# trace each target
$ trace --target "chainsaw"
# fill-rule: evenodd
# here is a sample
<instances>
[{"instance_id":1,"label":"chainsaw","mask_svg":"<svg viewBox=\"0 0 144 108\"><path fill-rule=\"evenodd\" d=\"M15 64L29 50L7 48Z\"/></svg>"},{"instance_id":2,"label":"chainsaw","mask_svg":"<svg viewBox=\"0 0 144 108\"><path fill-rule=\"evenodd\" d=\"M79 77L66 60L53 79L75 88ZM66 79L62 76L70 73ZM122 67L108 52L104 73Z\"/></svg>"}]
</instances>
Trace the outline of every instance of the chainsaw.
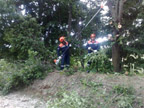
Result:
<instances>
[{"instance_id":1,"label":"chainsaw","mask_svg":"<svg viewBox=\"0 0 144 108\"><path fill-rule=\"evenodd\" d=\"M55 59L54 62L57 66L58 64L62 58L62 56L59 56L58 59Z\"/></svg>"}]
</instances>

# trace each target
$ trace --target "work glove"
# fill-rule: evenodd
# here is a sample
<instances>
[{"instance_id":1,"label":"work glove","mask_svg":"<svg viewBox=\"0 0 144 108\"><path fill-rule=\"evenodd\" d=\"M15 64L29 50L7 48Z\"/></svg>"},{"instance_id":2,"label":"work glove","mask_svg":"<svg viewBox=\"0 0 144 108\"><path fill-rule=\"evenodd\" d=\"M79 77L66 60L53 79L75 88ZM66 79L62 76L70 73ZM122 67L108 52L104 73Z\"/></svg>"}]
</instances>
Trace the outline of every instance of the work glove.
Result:
<instances>
[{"instance_id":1,"label":"work glove","mask_svg":"<svg viewBox=\"0 0 144 108\"><path fill-rule=\"evenodd\" d=\"M96 51L98 50L94 50L94 53L98 52Z\"/></svg>"},{"instance_id":2,"label":"work glove","mask_svg":"<svg viewBox=\"0 0 144 108\"><path fill-rule=\"evenodd\" d=\"M63 57L59 56L58 59L61 59Z\"/></svg>"},{"instance_id":3,"label":"work glove","mask_svg":"<svg viewBox=\"0 0 144 108\"><path fill-rule=\"evenodd\" d=\"M72 47L71 43L70 45L69 43L69 47Z\"/></svg>"},{"instance_id":4,"label":"work glove","mask_svg":"<svg viewBox=\"0 0 144 108\"><path fill-rule=\"evenodd\" d=\"M91 50L91 47L88 47L88 50Z\"/></svg>"}]
</instances>

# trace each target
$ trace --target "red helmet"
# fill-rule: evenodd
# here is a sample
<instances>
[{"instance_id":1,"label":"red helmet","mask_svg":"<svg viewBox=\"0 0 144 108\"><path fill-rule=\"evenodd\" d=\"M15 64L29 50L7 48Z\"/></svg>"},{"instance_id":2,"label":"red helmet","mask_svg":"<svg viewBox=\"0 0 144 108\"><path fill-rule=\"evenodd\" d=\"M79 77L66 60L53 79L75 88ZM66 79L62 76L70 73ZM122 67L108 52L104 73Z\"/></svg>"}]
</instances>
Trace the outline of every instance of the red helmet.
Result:
<instances>
[{"instance_id":1,"label":"red helmet","mask_svg":"<svg viewBox=\"0 0 144 108\"><path fill-rule=\"evenodd\" d=\"M91 34L90 38L91 36L91 38L95 38L96 35L95 34Z\"/></svg>"},{"instance_id":2,"label":"red helmet","mask_svg":"<svg viewBox=\"0 0 144 108\"><path fill-rule=\"evenodd\" d=\"M62 42L65 40L65 37L63 36L59 38L59 41Z\"/></svg>"}]
</instances>

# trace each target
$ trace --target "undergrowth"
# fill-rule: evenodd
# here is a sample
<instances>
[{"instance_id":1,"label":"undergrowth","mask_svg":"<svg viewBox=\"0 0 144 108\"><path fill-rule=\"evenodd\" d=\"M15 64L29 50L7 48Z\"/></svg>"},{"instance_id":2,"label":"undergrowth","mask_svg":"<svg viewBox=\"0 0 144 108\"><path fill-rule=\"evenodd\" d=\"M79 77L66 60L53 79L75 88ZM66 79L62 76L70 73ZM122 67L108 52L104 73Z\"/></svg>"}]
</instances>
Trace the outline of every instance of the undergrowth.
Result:
<instances>
[{"instance_id":1,"label":"undergrowth","mask_svg":"<svg viewBox=\"0 0 144 108\"><path fill-rule=\"evenodd\" d=\"M141 102L140 101L137 97L135 93L135 92L134 88L130 87L128 87L121 85L117 85L109 87L107 87L103 84L99 82L97 82L89 81L85 79L81 79L80 81L81 83L81 88L84 86L85 89L88 89L89 92L87 96L86 94L81 95L76 92L72 92L64 90L61 93L59 90L58 96L54 99L49 100L47 103L47 108L141 108L143 107Z\"/></svg>"},{"instance_id":2,"label":"undergrowth","mask_svg":"<svg viewBox=\"0 0 144 108\"><path fill-rule=\"evenodd\" d=\"M29 52L29 59L24 62L20 62L12 63L5 61L7 60L1 59L0 62L0 90L4 93L2 94L6 94L8 93L12 90L13 90L26 86L24 85L29 85L34 79L38 79L43 78L47 73L49 69L50 71L50 67L47 65L42 63L41 59L36 57L37 53L38 52L30 51Z\"/></svg>"}]
</instances>

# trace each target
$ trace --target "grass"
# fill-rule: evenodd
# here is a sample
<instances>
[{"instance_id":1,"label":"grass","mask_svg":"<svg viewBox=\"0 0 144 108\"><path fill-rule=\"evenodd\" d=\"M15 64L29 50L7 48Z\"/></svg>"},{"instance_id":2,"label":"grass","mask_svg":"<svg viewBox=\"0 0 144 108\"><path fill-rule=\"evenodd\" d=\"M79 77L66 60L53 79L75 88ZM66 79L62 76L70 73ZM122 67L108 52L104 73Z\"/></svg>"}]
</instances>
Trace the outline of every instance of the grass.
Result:
<instances>
[{"instance_id":1,"label":"grass","mask_svg":"<svg viewBox=\"0 0 144 108\"><path fill-rule=\"evenodd\" d=\"M47 104L49 106L46 108L141 108L142 106L142 102L141 104L140 99L138 99L135 93L135 91L133 87L129 87L122 85L114 85L110 87L106 87L105 84L100 83L102 82L96 82L85 79L81 79L80 81L81 85L80 88L83 89L88 90L88 93L81 95L76 92L77 91L70 92L63 88L62 91L58 91L57 95L59 95L53 100L49 100Z\"/></svg>"}]
</instances>

